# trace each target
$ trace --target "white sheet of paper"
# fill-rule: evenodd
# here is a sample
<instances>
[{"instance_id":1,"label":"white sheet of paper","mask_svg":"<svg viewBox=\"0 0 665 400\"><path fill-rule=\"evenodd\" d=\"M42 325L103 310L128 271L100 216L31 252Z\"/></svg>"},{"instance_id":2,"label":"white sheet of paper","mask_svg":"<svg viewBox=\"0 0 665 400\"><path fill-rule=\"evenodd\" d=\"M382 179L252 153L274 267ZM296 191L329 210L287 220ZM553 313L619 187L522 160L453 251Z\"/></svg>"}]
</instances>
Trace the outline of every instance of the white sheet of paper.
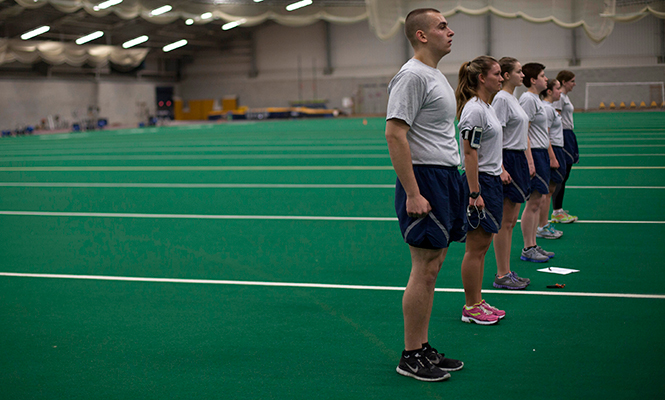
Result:
<instances>
[{"instance_id":1,"label":"white sheet of paper","mask_svg":"<svg viewBox=\"0 0 665 400\"><path fill-rule=\"evenodd\" d=\"M558 274L562 275L566 275L572 273L579 272L579 270L570 269L557 267L550 267L546 268L536 270L542 272Z\"/></svg>"}]
</instances>

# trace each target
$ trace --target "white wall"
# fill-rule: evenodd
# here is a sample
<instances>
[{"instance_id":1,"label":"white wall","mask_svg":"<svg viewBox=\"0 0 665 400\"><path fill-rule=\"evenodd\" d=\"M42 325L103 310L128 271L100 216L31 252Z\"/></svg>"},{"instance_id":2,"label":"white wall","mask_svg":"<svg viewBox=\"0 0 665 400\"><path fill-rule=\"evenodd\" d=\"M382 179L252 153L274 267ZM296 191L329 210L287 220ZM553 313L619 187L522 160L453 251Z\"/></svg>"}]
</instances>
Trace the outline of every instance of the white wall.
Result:
<instances>
[{"instance_id":1,"label":"white wall","mask_svg":"<svg viewBox=\"0 0 665 400\"><path fill-rule=\"evenodd\" d=\"M99 117L106 118L109 124L136 125L139 121L137 110L137 102L145 102L153 116L156 108L155 101L156 92L155 87L160 85L154 83L138 82L134 80L116 82L110 81L97 81L90 79L82 81L70 80L41 79L37 80L22 79L0 80L0 128L13 130L19 126L31 125L38 126L42 119L47 119L49 115L53 116L58 115L60 119L71 122L87 116L89 106L98 106L100 110ZM77 117L73 117L76 111Z\"/></svg>"},{"instance_id":2,"label":"white wall","mask_svg":"<svg viewBox=\"0 0 665 400\"><path fill-rule=\"evenodd\" d=\"M74 110L80 114L87 113L88 106L97 103L97 86L90 82L36 80L17 80L0 80L0 128L13 130L20 125L38 125L42 119L46 119L50 115L59 115L61 119L72 121Z\"/></svg>"}]
</instances>

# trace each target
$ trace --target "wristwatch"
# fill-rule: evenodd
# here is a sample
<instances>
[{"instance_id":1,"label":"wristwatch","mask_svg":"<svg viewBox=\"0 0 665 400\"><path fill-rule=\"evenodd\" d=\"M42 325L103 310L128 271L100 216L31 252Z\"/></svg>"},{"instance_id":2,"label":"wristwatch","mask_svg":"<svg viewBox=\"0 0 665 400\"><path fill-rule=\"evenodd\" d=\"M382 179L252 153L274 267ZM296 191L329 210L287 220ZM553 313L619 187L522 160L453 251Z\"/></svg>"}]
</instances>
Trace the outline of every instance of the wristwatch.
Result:
<instances>
[{"instance_id":1,"label":"wristwatch","mask_svg":"<svg viewBox=\"0 0 665 400\"><path fill-rule=\"evenodd\" d=\"M479 197L480 196L480 192L471 192L469 195L470 198L475 199Z\"/></svg>"}]
</instances>

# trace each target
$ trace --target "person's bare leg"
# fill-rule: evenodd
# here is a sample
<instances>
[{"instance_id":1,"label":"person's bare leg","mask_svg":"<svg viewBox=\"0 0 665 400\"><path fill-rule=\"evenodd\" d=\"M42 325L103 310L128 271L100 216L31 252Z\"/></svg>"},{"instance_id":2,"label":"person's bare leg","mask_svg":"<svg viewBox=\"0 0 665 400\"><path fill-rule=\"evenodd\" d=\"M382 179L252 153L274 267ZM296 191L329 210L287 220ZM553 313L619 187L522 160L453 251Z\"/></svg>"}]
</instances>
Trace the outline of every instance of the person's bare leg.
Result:
<instances>
[{"instance_id":1,"label":"person's bare leg","mask_svg":"<svg viewBox=\"0 0 665 400\"><path fill-rule=\"evenodd\" d=\"M549 193L545 196L541 196L543 197L539 212L539 220L538 227L543 227L549 223L549 219L548 219L552 195L556 188L557 184L550 181L549 188Z\"/></svg>"},{"instance_id":2,"label":"person's bare leg","mask_svg":"<svg viewBox=\"0 0 665 400\"><path fill-rule=\"evenodd\" d=\"M510 266L510 259L513 229L516 225L521 204L512 202L509 198L504 198L503 211L503 216L501 228L494 238L494 248L497 266L497 276L503 276L507 274L511 271Z\"/></svg>"},{"instance_id":3,"label":"person's bare leg","mask_svg":"<svg viewBox=\"0 0 665 400\"><path fill-rule=\"evenodd\" d=\"M521 226L525 248L536 246L536 230L539 219L539 213L543 195L536 191L530 194L530 197L522 213Z\"/></svg>"},{"instance_id":4,"label":"person's bare leg","mask_svg":"<svg viewBox=\"0 0 665 400\"><path fill-rule=\"evenodd\" d=\"M484 257L491 243L493 235L480 228L467 232L465 253L462 263L462 278L465 294L466 305L471 306L481 301L482 297L481 291L482 287L482 277L484 265Z\"/></svg>"},{"instance_id":5,"label":"person's bare leg","mask_svg":"<svg viewBox=\"0 0 665 400\"><path fill-rule=\"evenodd\" d=\"M428 343L428 329L432 308L435 285L438 274L447 252L447 248L434 250L418 248L410 246L412 267L408 283L404 292L402 303L404 319L405 350L414 350L422 348L422 344Z\"/></svg>"}]
</instances>

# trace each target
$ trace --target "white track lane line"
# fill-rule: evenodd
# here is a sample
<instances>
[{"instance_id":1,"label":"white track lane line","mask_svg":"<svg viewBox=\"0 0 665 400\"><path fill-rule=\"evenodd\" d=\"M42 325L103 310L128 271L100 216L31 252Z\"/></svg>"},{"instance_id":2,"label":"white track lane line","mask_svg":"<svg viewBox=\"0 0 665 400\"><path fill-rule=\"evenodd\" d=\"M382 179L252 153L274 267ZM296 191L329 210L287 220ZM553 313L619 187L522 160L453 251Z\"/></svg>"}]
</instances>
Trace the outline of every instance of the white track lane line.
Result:
<instances>
[{"instance_id":1,"label":"white track lane line","mask_svg":"<svg viewBox=\"0 0 665 400\"><path fill-rule=\"evenodd\" d=\"M34 167L0 167L0 172L32 172L36 171L45 172L82 171L340 171L344 170L353 171L363 170L372 171L380 170L393 171L393 166L79 166L75 167L55 166L38 166ZM573 170L656 170L665 169L665 166L573 166Z\"/></svg>"},{"instance_id":2,"label":"white track lane line","mask_svg":"<svg viewBox=\"0 0 665 400\"><path fill-rule=\"evenodd\" d=\"M399 220L395 217L361 217L339 216L286 216L264 215L222 215L200 214L157 214L135 213L106 213L84 212L55 212L33 211L17 211L1 210L0 215L13 216L67 217L106 218L134 218L157 219L200 219L223 220L296 220L319 221L357 221L380 222L394 222ZM581 224L589 223L592 224L665 224L665 221L627 221L605 220L579 220L574 223Z\"/></svg>"},{"instance_id":3,"label":"white track lane line","mask_svg":"<svg viewBox=\"0 0 665 400\"><path fill-rule=\"evenodd\" d=\"M91 183L79 182L0 182L0 187L52 187L75 188L186 188L190 189L203 188L296 188L316 189L318 188L325 189L351 189L355 188L370 189L395 189L395 184L255 184L231 183L227 184L219 183L112 183L93 182ZM606 189L626 189L630 190L639 189L665 189L665 186L566 186L566 189L587 189L591 190Z\"/></svg>"},{"instance_id":4,"label":"white track lane line","mask_svg":"<svg viewBox=\"0 0 665 400\"><path fill-rule=\"evenodd\" d=\"M21 167L0 167L0 171L5 172L9 172L20 171L24 172L35 171L56 172L65 171L334 171L347 170L351 171L362 170L374 171L375 170L382 170L393 171L393 166L308 166L303 166L79 166L75 167L55 166Z\"/></svg>"},{"instance_id":5,"label":"white track lane line","mask_svg":"<svg viewBox=\"0 0 665 400\"><path fill-rule=\"evenodd\" d=\"M312 288L335 289L393 291L404 291L405 287L358 285L303 283L277 282L246 281L224 280L190 279L135 277L111 276L83 275L53 274L19 273L9 272L0 272L0 276L9 277L34 278L59 279L84 280L111 281L134 282L167 283L202 284L215 285L230 285L276 287ZM567 292L527 291L483 290L483 293L527 295L539 295L581 297L637 298L642 299L665 299L665 295L653 294L596 293L582 292ZM436 288L435 292L464 293L462 288Z\"/></svg>"}]
</instances>

